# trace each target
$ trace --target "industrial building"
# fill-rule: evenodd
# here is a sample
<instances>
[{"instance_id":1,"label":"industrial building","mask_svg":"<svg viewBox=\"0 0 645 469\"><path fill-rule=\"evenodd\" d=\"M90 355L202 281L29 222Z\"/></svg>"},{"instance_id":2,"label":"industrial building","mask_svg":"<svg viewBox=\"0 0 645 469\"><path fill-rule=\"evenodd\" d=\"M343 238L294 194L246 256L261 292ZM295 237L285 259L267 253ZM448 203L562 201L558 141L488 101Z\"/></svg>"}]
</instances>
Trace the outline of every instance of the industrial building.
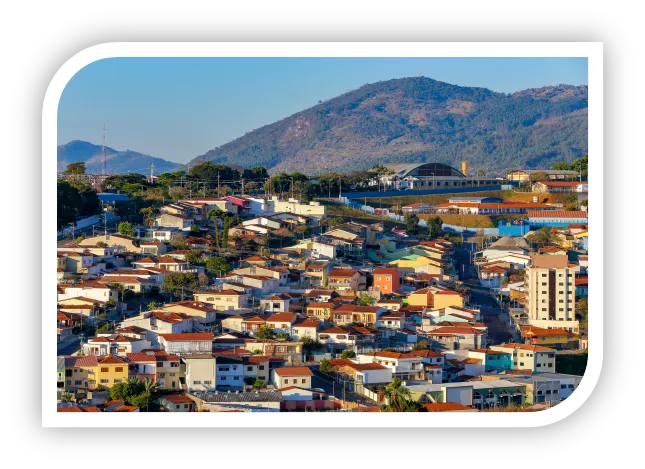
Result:
<instances>
[{"instance_id":1,"label":"industrial building","mask_svg":"<svg viewBox=\"0 0 645 469\"><path fill-rule=\"evenodd\" d=\"M466 175L467 171L467 162L462 162L462 171L442 163L410 163L388 164L384 165L395 174L383 176L382 181L387 188L395 190L409 189L420 190L428 190L440 188L472 187L501 184L498 179L489 177L469 177Z\"/></svg>"},{"instance_id":2,"label":"industrial building","mask_svg":"<svg viewBox=\"0 0 645 469\"><path fill-rule=\"evenodd\" d=\"M534 229L545 226L556 227L567 227L573 224L588 224L588 217L587 212L583 211L529 211L528 214L530 226Z\"/></svg>"},{"instance_id":3,"label":"industrial building","mask_svg":"<svg viewBox=\"0 0 645 469\"><path fill-rule=\"evenodd\" d=\"M543 170L539 169L531 170L527 169L525 170L514 170L508 173L506 177L507 181L526 182L530 181L531 175L537 173L545 173L548 179L554 181L563 180L561 181L579 179L581 175L579 172L571 170Z\"/></svg>"}]
</instances>

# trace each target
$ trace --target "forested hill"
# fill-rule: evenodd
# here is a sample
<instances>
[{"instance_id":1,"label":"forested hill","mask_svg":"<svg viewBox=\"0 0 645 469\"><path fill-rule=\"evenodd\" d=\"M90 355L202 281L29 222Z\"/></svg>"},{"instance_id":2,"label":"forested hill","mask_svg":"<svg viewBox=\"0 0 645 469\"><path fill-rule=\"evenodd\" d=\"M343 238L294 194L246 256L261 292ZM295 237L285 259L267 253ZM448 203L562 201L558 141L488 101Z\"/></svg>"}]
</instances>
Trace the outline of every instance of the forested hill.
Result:
<instances>
[{"instance_id":1,"label":"forested hill","mask_svg":"<svg viewBox=\"0 0 645 469\"><path fill-rule=\"evenodd\" d=\"M160 158L147 155L132 150L119 151L106 146L107 172L124 174L128 171L143 174L149 174L151 164L154 163L154 170L155 174L175 171L183 166ZM85 162L87 173L101 173L102 152L101 147L85 141L75 140L57 147L57 166L59 171L64 171L68 164L78 162Z\"/></svg>"},{"instance_id":2,"label":"forested hill","mask_svg":"<svg viewBox=\"0 0 645 469\"><path fill-rule=\"evenodd\" d=\"M487 89L457 86L422 77L414 77L369 84L249 133L231 142L209 151L193 160L227 164L233 163L248 167L263 165L278 171L300 171L311 174L323 171L365 169L377 163L435 161L458 165L461 160L468 160L471 168L494 170L522 167L531 168L546 168L556 161L570 162L587 153L587 121L588 87L563 85L522 91L512 94L497 93Z\"/></svg>"}]
</instances>

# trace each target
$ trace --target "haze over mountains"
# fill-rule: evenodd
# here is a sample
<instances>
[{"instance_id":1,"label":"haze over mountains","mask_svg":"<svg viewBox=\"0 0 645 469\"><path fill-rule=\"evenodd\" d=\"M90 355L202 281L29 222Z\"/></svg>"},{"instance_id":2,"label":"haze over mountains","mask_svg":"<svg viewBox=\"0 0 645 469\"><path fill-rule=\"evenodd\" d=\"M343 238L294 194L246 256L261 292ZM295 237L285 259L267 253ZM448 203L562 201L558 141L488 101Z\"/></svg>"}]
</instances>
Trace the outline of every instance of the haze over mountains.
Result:
<instances>
[{"instance_id":1,"label":"haze over mountains","mask_svg":"<svg viewBox=\"0 0 645 469\"><path fill-rule=\"evenodd\" d=\"M327 170L343 171L369 168L376 163L434 161L458 165L461 160L467 159L472 167L485 169L526 168L545 168L557 161L569 162L587 153L587 121L588 87L563 85L521 91L511 94L493 92L487 89L457 86L422 77L391 80L369 84L249 133L196 158L191 162L208 161L225 164L233 162L244 166L263 165L278 171L298 171L313 174Z\"/></svg>"},{"instance_id":2,"label":"haze over mountains","mask_svg":"<svg viewBox=\"0 0 645 469\"><path fill-rule=\"evenodd\" d=\"M106 146L107 173L125 173L129 171L149 175L151 165L154 161L154 170L155 174L175 171L181 169L183 165L129 150L119 151ZM75 140L57 147L57 165L58 171L64 171L68 164L76 162L86 162L86 173L101 173L102 154L101 147L85 141Z\"/></svg>"}]
</instances>

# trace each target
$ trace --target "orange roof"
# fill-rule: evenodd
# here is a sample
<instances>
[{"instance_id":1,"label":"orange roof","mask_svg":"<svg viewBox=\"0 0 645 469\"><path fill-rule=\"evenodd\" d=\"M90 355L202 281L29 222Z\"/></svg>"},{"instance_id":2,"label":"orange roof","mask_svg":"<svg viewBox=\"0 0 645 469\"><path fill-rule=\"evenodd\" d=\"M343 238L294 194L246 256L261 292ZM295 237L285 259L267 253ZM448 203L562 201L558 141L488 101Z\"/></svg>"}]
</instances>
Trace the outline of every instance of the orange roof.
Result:
<instances>
[{"instance_id":1,"label":"orange roof","mask_svg":"<svg viewBox=\"0 0 645 469\"><path fill-rule=\"evenodd\" d=\"M188 397L184 394L169 394L171 395L167 395L163 396L163 399L165 399L173 403L173 404L192 403L193 401Z\"/></svg>"},{"instance_id":2,"label":"orange roof","mask_svg":"<svg viewBox=\"0 0 645 469\"><path fill-rule=\"evenodd\" d=\"M587 218L588 216L587 212L579 211L528 211L528 218Z\"/></svg>"},{"instance_id":3,"label":"orange roof","mask_svg":"<svg viewBox=\"0 0 645 469\"><path fill-rule=\"evenodd\" d=\"M551 348L534 345L514 343L508 343L510 344L497 345L496 347L511 349L517 349L528 350L536 352L548 352L555 353L555 350Z\"/></svg>"},{"instance_id":4,"label":"orange roof","mask_svg":"<svg viewBox=\"0 0 645 469\"><path fill-rule=\"evenodd\" d=\"M275 313L269 316L266 320L268 322L286 322L290 323L296 318L295 314L287 312L278 312L280 313Z\"/></svg>"},{"instance_id":5,"label":"orange roof","mask_svg":"<svg viewBox=\"0 0 645 469\"><path fill-rule=\"evenodd\" d=\"M370 356L399 359L406 358L417 358L416 356L410 353L402 353L382 351L377 351L379 352L370 352L363 355Z\"/></svg>"},{"instance_id":6,"label":"orange roof","mask_svg":"<svg viewBox=\"0 0 645 469\"><path fill-rule=\"evenodd\" d=\"M358 272L357 270L349 269L334 269L328 274L328 278L331 277L351 277Z\"/></svg>"},{"instance_id":7,"label":"orange roof","mask_svg":"<svg viewBox=\"0 0 645 469\"><path fill-rule=\"evenodd\" d=\"M97 363L102 364L121 364L125 363L125 360L114 356L112 355L108 355Z\"/></svg>"},{"instance_id":8,"label":"orange roof","mask_svg":"<svg viewBox=\"0 0 645 469\"><path fill-rule=\"evenodd\" d=\"M284 368L275 368L274 371L277 375L285 377L298 376L313 376L313 374L308 367L286 367Z\"/></svg>"},{"instance_id":9,"label":"orange roof","mask_svg":"<svg viewBox=\"0 0 645 469\"><path fill-rule=\"evenodd\" d=\"M373 274L379 275L380 274L389 274L394 275L399 273L398 269L392 268L378 268L373 270Z\"/></svg>"},{"instance_id":10,"label":"orange roof","mask_svg":"<svg viewBox=\"0 0 645 469\"><path fill-rule=\"evenodd\" d=\"M547 186L558 187L573 187L577 186L581 184L589 184L585 181L586 182L570 181L543 181L541 183Z\"/></svg>"},{"instance_id":11,"label":"orange roof","mask_svg":"<svg viewBox=\"0 0 645 469\"><path fill-rule=\"evenodd\" d=\"M443 403L421 404L421 412L438 412L457 411L461 411L472 410L472 408L461 404L449 402L450 403Z\"/></svg>"},{"instance_id":12,"label":"orange roof","mask_svg":"<svg viewBox=\"0 0 645 469\"><path fill-rule=\"evenodd\" d=\"M388 368L378 363L374 363L356 364L352 363L351 365L345 365L357 371L362 371L379 370L386 369Z\"/></svg>"},{"instance_id":13,"label":"orange roof","mask_svg":"<svg viewBox=\"0 0 645 469\"><path fill-rule=\"evenodd\" d=\"M213 341L213 334L210 332L204 332L202 333L186 333L164 334L159 334L159 337L163 338L167 341L207 341L205 340Z\"/></svg>"},{"instance_id":14,"label":"orange roof","mask_svg":"<svg viewBox=\"0 0 645 469\"><path fill-rule=\"evenodd\" d=\"M336 305L335 304L330 302L312 302L307 305L307 309L312 308L332 308Z\"/></svg>"}]
</instances>

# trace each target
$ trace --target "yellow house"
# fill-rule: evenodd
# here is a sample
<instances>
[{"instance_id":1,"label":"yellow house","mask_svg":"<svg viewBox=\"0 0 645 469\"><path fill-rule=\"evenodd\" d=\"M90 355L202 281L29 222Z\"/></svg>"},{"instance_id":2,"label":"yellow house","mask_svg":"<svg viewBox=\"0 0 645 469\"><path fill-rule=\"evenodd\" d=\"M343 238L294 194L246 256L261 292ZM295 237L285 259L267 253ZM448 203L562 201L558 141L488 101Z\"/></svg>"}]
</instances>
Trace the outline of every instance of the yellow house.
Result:
<instances>
[{"instance_id":1,"label":"yellow house","mask_svg":"<svg viewBox=\"0 0 645 469\"><path fill-rule=\"evenodd\" d=\"M431 258L426 255L411 254L390 262L390 264L395 266L399 269L409 271L426 272L430 274L443 274L443 265L439 260Z\"/></svg>"},{"instance_id":2,"label":"yellow house","mask_svg":"<svg viewBox=\"0 0 645 469\"><path fill-rule=\"evenodd\" d=\"M579 335L575 334L563 329L547 329L534 326L521 326L520 330L522 338L527 344L537 345L547 347L551 347L557 349L572 349L578 347L579 339Z\"/></svg>"},{"instance_id":3,"label":"yellow house","mask_svg":"<svg viewBox=\"0 0 645 469\"><path fill-rule=\"evenodd\" d=\"M321 302L315 303L316 302L307 304L306 314L310 317L315 317L321 320L331 320L331 315L334 308L336 304L329 302Z\"/></svg>"},{"instance_id":4,"label":"yellow house","mask_svg":"<svg viewBox=\"0 0 645 469\"><path fill-rule=\"evenodd\" d=\"M450 306L464 307L464 297L459 293L455 291L449 290L441 290L433 293L433 302L432 306L435 310L439 309L443 309Z\"/></svg>"},{"instance_id":5,"label":"yellow house","mask_svg":"<svg viewBox=\"0 0 645 469\"><path fill-rule=\"evenodd\" d=\"M98 242L104 243L118 251L134 252L139 253L140 249L139 239L121 235L119 234L105 234L92 237L86 238L79 243L82 246L96 246Z\"/></svg>"},{"instance_id":6,"label":"yellow house","mask_svg":"<svg viewBox=\"0 0 645 469\"><path fill-rule=\"evenodd\" d=\"M118 383L127 381L128 375L128 363L123 359L112 355L108 355L105 357L99 358L95 373L96 379L96 385L109 388Z\"/></svg>"},{"instance_id":7,"label":"yellow house","mask_svg":"<svg viewBox=\"0 0 645 469\"><path fill-rule=\"evenodd\" d=\"M430 288L424 288L411 293L407 298L407 302L409 306L432 306L432 293Z\"/></svg>"}]
</instances>

